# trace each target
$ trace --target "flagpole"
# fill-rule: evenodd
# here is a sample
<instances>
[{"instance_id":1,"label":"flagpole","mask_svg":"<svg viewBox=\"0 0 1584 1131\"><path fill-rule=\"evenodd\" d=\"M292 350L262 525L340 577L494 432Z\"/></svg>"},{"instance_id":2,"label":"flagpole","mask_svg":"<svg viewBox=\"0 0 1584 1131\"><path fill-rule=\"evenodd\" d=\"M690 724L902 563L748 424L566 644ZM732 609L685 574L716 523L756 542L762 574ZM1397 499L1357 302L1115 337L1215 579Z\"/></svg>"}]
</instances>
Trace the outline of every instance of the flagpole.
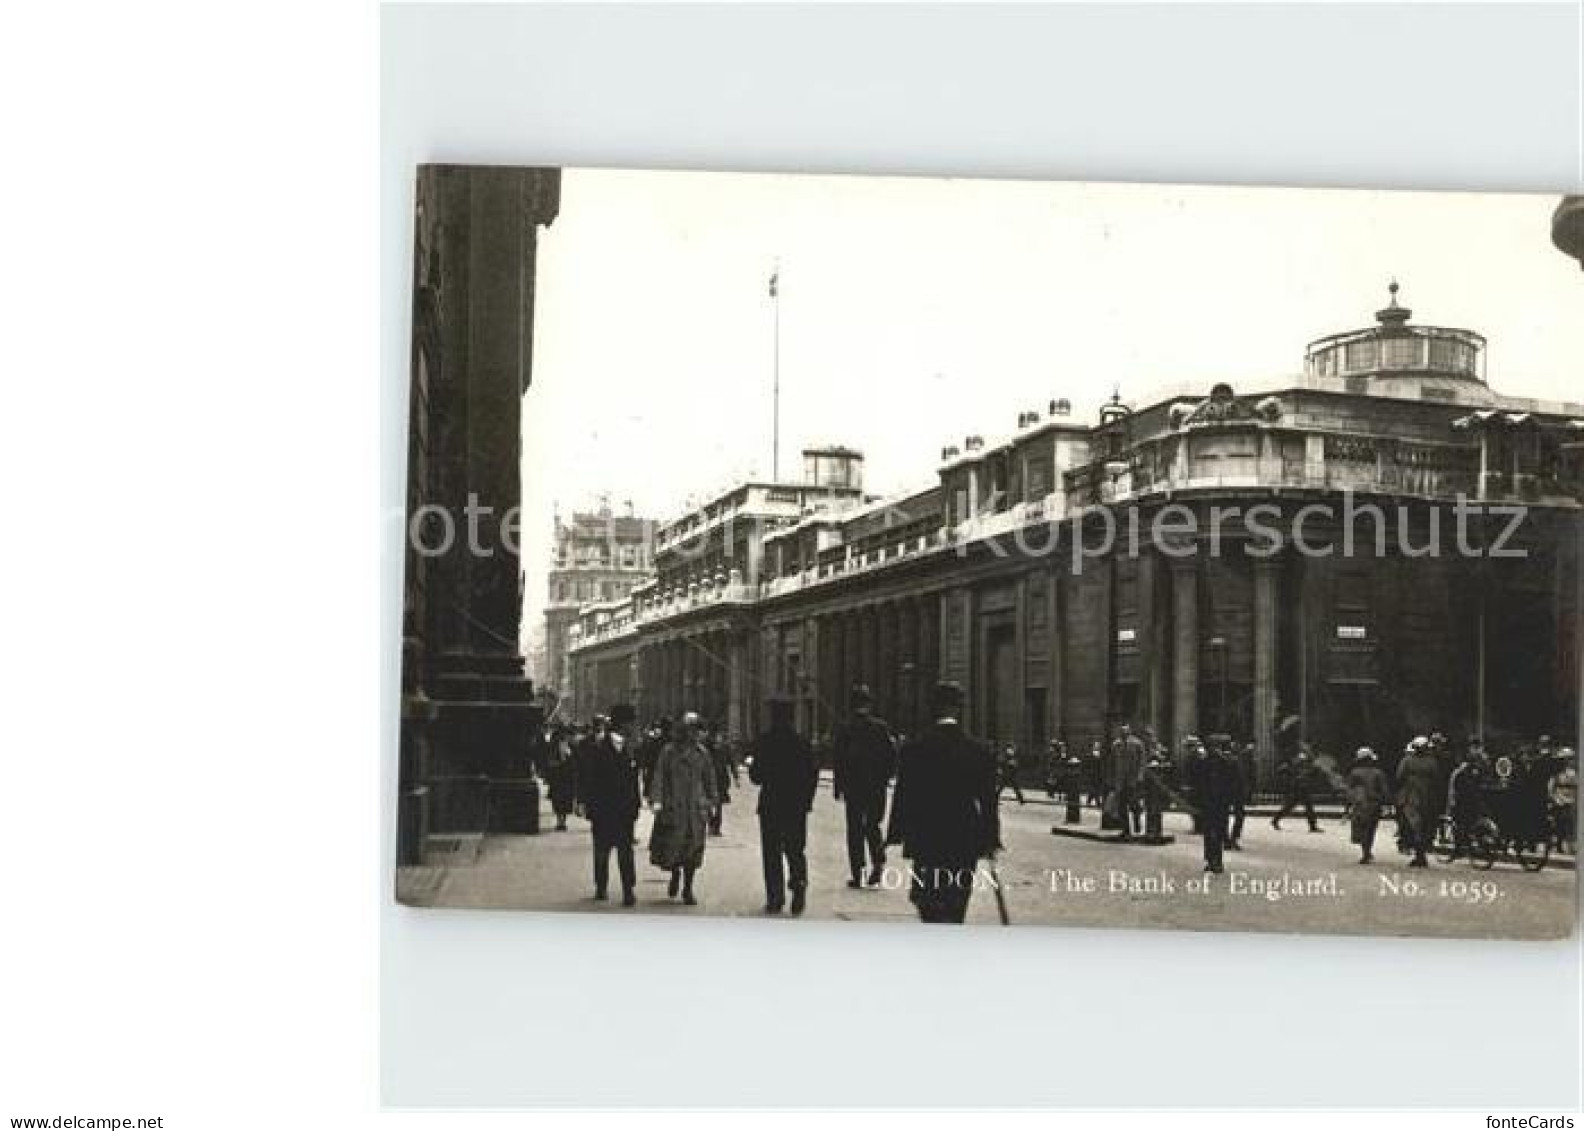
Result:
<instances>
[{"instance_id":1,"label":"flagpole","mask_svg":"<svg viewBox=\"0 0 1584 1131\"><path fill-rule=\"evenodd\" d=\"M770 294L773 304L773 376L772 471L771 478L773 482L780 482L779 465L779 452L780 442L779 427L780 347L779 262L777 262L770 281Z\"/></svg>"}]
</instances>

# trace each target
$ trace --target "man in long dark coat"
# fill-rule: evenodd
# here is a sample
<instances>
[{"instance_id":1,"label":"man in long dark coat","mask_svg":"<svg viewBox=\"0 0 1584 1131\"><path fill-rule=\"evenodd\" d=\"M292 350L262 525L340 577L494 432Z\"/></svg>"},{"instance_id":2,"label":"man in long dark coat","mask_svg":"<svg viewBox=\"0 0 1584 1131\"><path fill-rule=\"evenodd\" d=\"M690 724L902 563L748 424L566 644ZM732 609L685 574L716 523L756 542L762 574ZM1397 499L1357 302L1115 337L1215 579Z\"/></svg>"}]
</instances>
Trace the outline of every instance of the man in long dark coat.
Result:
<instances>
[{"instance_id":1,"label":"man in long dark coat","mask_svg":"<svg viewBox=\"0 0 1584 1131\"><path fill-rule=\"evenodd\" d=\"M767 897L765 912L777 914L784 908L786 888L791 888L791 913L798 916L805 910L808 873L806 854L807 820L817 786L818 768L808 742L793 728L793 702L777 698L769 703L769 729L757 739L749 777L759 788L757 812L760 825L763 866Z\"/></svg>"},{"instance_id":2,"label":"man in long dark coat","mask_svg":"<svg viewBox=\"0 0 1584 1131\"><path fill-rule=\"evenodd\" d=\"M873 713L873 697L865 685L855 685L850 696L851 718L837 729L832 750L834 798L845 803L848 857L850 873L849 888L862 887L866 847L870 865L868 884L879 885L885 861L885 839L882 833L887 797L887 787L896 772L896 746L887 723Z\"/></svg>"},{"instance_id":3,"label":"man in long dark coat","mask_svg":"<svg viewBox=\"0 0 1584 1131\"><path fill-rule=\"evenodd\" d=\"M1201 746L1191 766L1193 797L1200 816L1200 827L1203 838L1204 871L1221 874L1229 812L1239 787L1239 774L1236 760L1227 742L1214 740L1208 750Z\"/></svg>"},{"instance_id":4,"label":"man in long dark coat","mask_svg":"<svg viewBox=\"0 0 1584 1131\"><path fill-rule=\"evenodd\" d=\"M632 724L636 714L629 705L612 706L608 724L582 749L577 775L578 804L591 825L594 859L595 900L607 900L610 853L615 851L621 883L623 906L634 906L635 868L632 833L640 809L639 778Z\"/></svg>"},{"instance_id":5,"label":"man in long dark coat","mask_svg":"<svg viewBox=\"0 0 1584 1131\"><path fill-rule=\"evenodd\" d=\"M978 859L992 857L1000 846L995 756L988 747L967 735L959 720L963 699L962 686L949 682L935 685L929 701L934 722L908 741L902 750L887 842L902 845L903 854L912 861L910 898L925 923L960 923L964 920L976 877Z\"/></svg>"}]
</instances>

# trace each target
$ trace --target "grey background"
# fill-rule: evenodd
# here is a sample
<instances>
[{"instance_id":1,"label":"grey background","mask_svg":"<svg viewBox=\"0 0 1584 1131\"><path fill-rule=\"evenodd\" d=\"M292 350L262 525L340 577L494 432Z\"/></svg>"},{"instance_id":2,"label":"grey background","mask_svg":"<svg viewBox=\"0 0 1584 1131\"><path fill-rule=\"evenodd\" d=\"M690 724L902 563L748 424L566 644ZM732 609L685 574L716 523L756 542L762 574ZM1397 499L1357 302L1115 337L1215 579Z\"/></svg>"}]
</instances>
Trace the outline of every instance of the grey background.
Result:
<instances>
[{"instance_id":1,"label":"grey background","mask_svg":"<svg viewBox=\"0 0 1584 1131\"><path fill-rule=\"evenodd\" d=\"M781 7L385 7L382 17L382 499L385 508L381 887L383 1100L391 1106L682 1105L1555 1107L1580 1103L1580 946L1058 930L933 932L868 925L411 911L391 903L402 476L412 166L423 161L952 174L1149 181L1578 191L1584 179L1579 6L1337 6Z\"/></svg>"}]
</instances>

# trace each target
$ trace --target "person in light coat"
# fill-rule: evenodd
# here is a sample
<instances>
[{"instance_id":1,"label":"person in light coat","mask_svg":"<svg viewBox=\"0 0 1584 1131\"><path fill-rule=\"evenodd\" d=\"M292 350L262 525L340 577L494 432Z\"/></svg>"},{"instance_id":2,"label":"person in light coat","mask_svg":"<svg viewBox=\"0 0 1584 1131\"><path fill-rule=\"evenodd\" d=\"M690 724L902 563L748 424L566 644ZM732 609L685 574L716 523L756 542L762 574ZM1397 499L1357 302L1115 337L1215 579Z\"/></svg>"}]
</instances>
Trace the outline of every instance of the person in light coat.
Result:
<instances>
[{"instance_id":1,"label":"person in light coat","mask_svg":"<svg viewBox=\"0 0 1584 1131\"><path fill-rule=\"evenodd\" d=\"M651 786L650 803L655 815L650 844L650 858L653 865L670 872L668 895L674 899L680 893L684 903L695 905L694 876L703 863L710 819L718 798L716 768L701 740L701 727L698 714L687 712L677 726L671 742L661 751Z\"/></svg>"}]
</instances>

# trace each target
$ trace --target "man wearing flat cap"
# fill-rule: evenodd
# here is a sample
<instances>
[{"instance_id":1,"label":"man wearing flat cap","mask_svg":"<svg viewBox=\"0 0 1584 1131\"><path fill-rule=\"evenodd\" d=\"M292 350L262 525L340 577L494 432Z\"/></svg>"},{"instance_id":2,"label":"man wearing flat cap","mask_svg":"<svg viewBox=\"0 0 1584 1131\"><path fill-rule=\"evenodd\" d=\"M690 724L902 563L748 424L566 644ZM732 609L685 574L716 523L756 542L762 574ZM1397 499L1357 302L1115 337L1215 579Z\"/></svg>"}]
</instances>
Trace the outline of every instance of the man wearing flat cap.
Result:
<instances>
[{"instance_id":1,"label":"man wearing flat cap","mask_svg":"<svg viewBox=\"0 0 1584 1131\"><path fill-rule=\"evenodd\" d=\"M818 769L808 742L793 727L793 701L778 697L769 701L769 727L755 742L749 777L759 788L757 808L767 898L765 912L771 914L779 913L785 905L786 888L790 887L792 915L803 914L809 875L806 856L807 820L817 785Z\"/></svg>"},{"instance_id":2,"label":"man wearing flat cap","mask_svg":"<svg viewBox=\"0 0 1584 1131\"><path fill-rule=\"evenodd\" d=\"M850 698L851 717L835 731L832 753L834 798L845 803L847 842L850 877L848 887L859 888L864 884L865 849L869 862L868 885L879 885L885 861L883 826L887 799L887 788L896 771L896 746L888 725L873 712L873 698L867 685L854 685Z\"/></svg>"},{"instance_id":3,"label":"man wearing flat cap","mask_svg":"<svg viewBox=\"0 0 1584 1131\"><path fill-rule=\"evenodd\" d=\"M903 854L912 861L910 898L924 923L963 923L981 858L992 857L1000 846L996 762L989 748L968 735L959 721L963 700L962 687L954 682L937 683L930 696L932 723L908 741L902 750L887 842L902 845Z\"/></svg>"},{"instance_id":4,"label":"man wearing flat cap","mask_svg":"<svg viewBox=\"0 0 1584 1131\"><path fill-rule=\"evenodd\" d=\"M591 824L594 859L595 900L607 900L610 851L615 851L622 888L622 905L633 906L635 881L633 830L640 809L639 776L632 731L636 712L629 706L622 704L611 707L607 722L582 750L577 776L578 805Z\"/></svg>"}]
</instances>

